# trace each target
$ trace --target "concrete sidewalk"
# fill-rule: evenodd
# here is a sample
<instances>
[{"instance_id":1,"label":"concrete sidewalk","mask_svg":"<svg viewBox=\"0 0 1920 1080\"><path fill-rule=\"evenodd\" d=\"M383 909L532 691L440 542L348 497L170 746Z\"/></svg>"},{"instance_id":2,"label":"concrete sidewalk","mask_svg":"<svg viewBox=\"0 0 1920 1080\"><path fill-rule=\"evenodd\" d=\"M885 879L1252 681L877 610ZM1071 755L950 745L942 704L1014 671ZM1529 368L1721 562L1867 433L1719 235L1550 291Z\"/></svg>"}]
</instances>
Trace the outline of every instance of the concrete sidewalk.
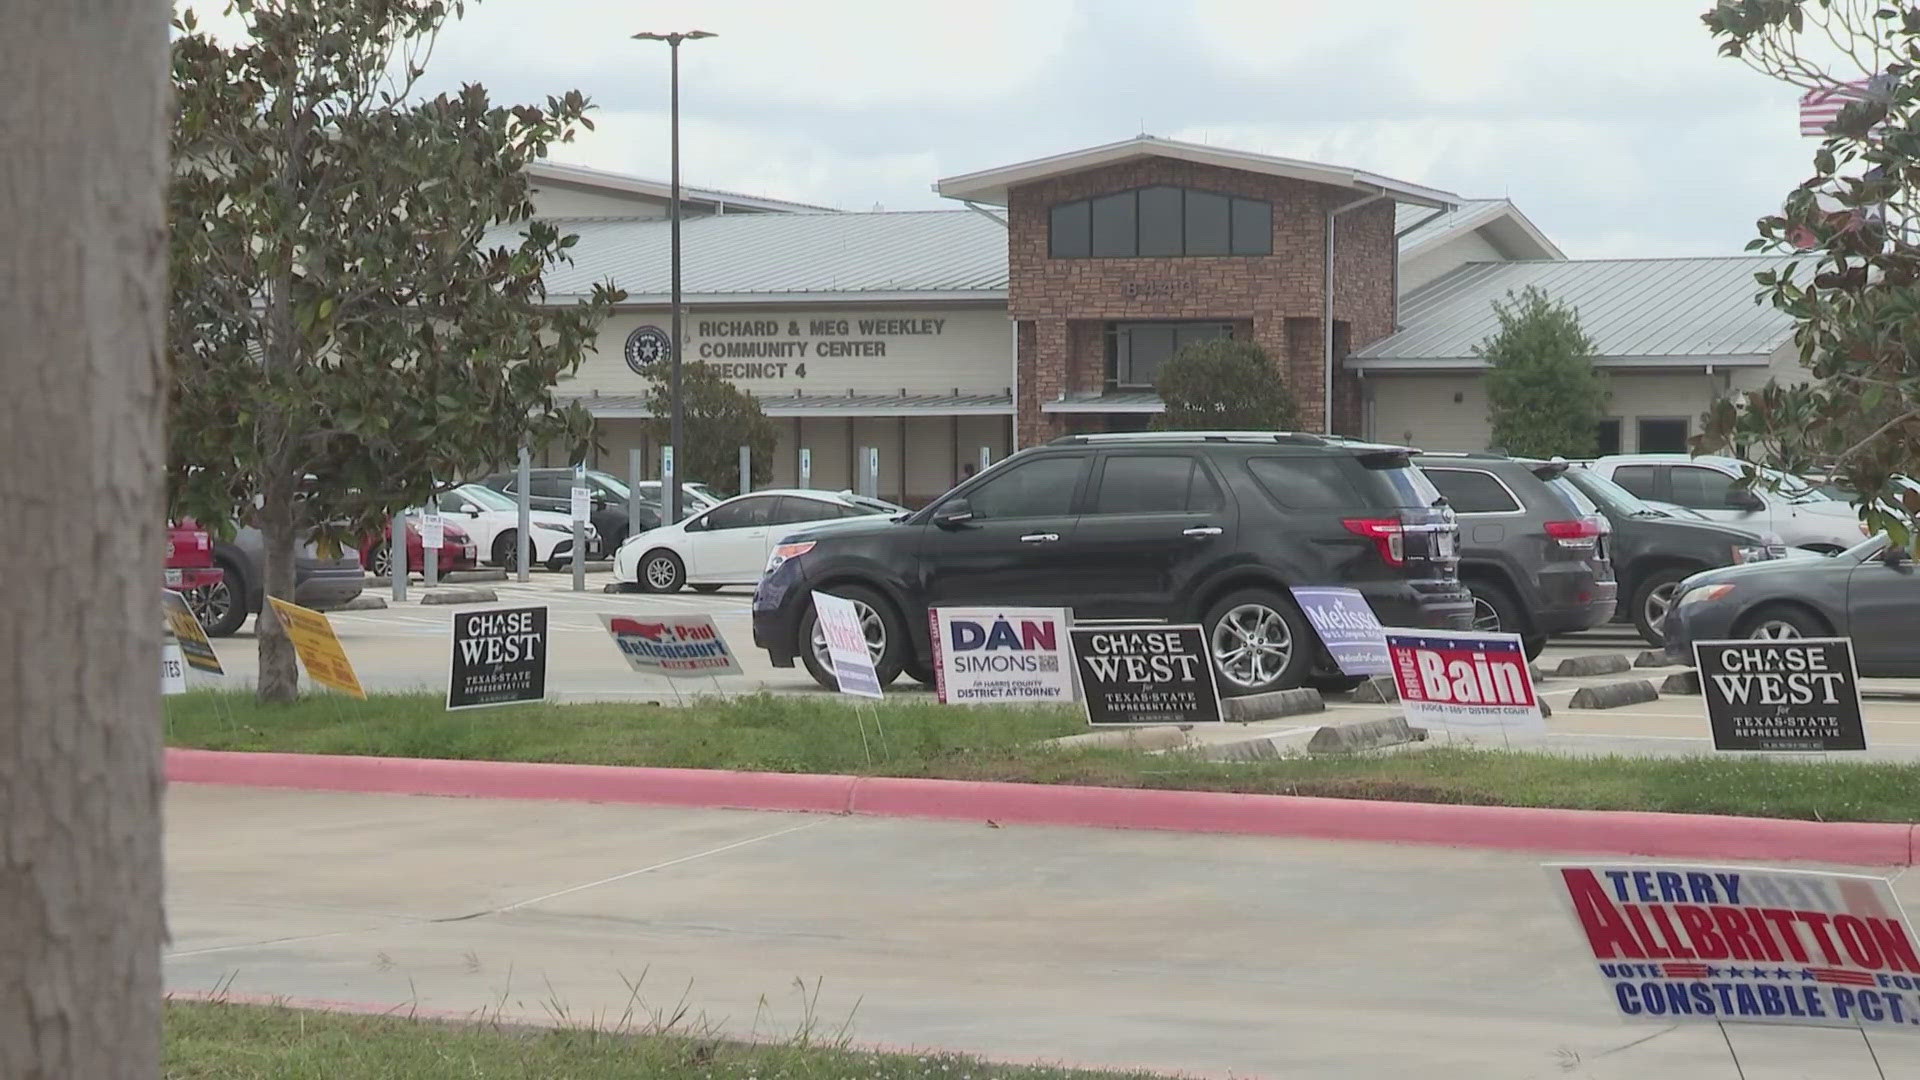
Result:
<instances>
[{"instance_id":1,"label":"concrete sidewalk","mask_svg":"<svg viewBox=\"0 0 1920 1080\"><path fill-rule=\"evenodd\" d=\"M1439 848L798 815L176 786L169 793L169 990L208 991L231 976L234 993L367 1002L550 1022L620 1017L642 972L644 1005L672 1010L680 1000L734 1034L792 1032L806 1014L794 980L820 985L814 1017L832 1028L850 1015L858 1042L959 1049L999 1058L1142 1067L1235 1077L1628 1078L1735 1075L1716 1028L1625 1027L1616 1022L1534 857ZM1874 1076L1857 1033L1732 1029L1748 1078ZM1881 1038L1875 1044L1889 1076L1920 1075L1920 1042Z\"/></svg>"}]
</instances>

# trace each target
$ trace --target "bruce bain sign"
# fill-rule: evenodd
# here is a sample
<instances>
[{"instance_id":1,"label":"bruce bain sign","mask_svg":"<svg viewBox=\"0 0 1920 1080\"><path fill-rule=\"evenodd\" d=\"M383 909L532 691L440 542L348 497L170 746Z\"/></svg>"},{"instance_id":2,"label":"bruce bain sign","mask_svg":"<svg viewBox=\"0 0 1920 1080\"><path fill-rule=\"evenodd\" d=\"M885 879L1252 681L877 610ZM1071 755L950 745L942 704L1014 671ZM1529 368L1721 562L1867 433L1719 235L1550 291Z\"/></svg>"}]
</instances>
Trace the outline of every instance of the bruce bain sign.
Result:
<instances>
[{"instance_id":1,"label":"bruce bain sign","mask_svg":"<svg viewBox=\"0 0 1920 1080\"><path fill-rule=\"evenodd\" d=\"M1123 626L1074 627L1069 635L1089 722L1094 725L1211 723L1222 721L1214 669L1210 662L1203 628L1193 625L1144 624Z\"/></svg>"},{"instance_id":2,"label":"bruce bain sign","mask_svg":"<svg viewBox=\"0 0 1920 1080\"><path fill-rule=\"evenodd\" d=\"M1544 734L1545 725L1522 644L1518 635L1427 630L1388 629L1385 635L1392 671L1406 718L1412 724L1442 728L1452 733Z\"/></svg>"},{"instance_id":3,"label":"bruce bain sign","mask_svg":"<svg viewBox=\"0 0 1920 1080\"><path fill-rule=\"evenodd\" d=\"M544 700L547 657L547 609L543 607L458 611L453 620L453 650L447 709L459 709Z\"/></svg>"},{"instance_id":4,"label":"bruce bain sign","mask_svg":"<svg viewBox=\"0 0 1920 1080\"><path fill-rule=\"evenodd\" d=\"M1695 642L1694 647L1700 686L1716 750L1824 752L1867 749L1851 639L1806 639L1759 639Z\"/></svg>"}]
</instances>

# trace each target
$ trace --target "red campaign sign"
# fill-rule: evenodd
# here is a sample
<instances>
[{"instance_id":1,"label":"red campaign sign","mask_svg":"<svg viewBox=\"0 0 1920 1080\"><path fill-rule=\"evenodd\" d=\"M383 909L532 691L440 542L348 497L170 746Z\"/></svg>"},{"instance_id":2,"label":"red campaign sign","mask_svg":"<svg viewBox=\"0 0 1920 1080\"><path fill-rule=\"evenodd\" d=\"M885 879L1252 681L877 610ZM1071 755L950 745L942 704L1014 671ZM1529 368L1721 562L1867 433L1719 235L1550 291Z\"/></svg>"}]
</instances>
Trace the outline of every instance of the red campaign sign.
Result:
<instances>
[{"instance_id":1,"label":"red campaign sign","mask_svg":"<svg viewBox=\"0 0 1920 1080\"><path fill-rule=\"evenodd\" d=\"M1920 1034L1920 954L1888 882L1879 877L1811 871L1662 864L1552 864L1545 868L1581 933L1586 953L1607 989L1614 1010L1624 1019L1666 1024L1739 1022L1796 1026L1852 1027Z\"/></svg>"},{"instance_id":2,"label":"red campaign sign","mask_svg":"<svg viewBox=\"0 0 1920 1080\"><path fill-rule=\"evenodd\" d=\"M1391 670L1409 722L1465 732L1544 733L1545 727L1524 649L1517 635L1389 629L1385 633Z\"/></svg>"}]
</instances>

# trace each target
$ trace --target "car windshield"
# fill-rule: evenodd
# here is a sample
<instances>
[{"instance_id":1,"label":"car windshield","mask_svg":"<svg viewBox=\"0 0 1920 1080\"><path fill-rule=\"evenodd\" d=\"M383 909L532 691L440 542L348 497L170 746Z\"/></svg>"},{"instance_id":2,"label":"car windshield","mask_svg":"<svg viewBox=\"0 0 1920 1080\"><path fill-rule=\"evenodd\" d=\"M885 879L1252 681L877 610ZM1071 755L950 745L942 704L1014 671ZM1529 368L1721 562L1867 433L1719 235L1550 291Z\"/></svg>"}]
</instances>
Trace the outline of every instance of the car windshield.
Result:
<instances>
[{"instance_id":1,"label":"car windshield","mask_svg":"<svg viewBox=\"0 0 1920 1080\"><path fill-rule=\"evenodd\" d=\"M1568 481L1607 509L1634 517L1663 517L1668 515L1647 503L1609 478L1591 470L1574 469L1565 474Z\"/></svg>"},{"instance_id":2,"label":"car windshield","mask_svg":"<svg viewBox=\"0 0 1920 1080\"><path fill-rule=\"evenodd\" d=\"M586 474L586 478L589 483L597 486L621 500L627 499L630 493L626 484L610 474L596 471L591 471Z\"/></svg>"},{"instance_id":3,"label":"car windshield","mask_svg":"<svg viewBox=\"0 0 1920 1080\"><path fill-rule=\"evenodd\" d=\"M517 510L518 504L516 500L479 484L468 484L455 489L454 494L461 499L474 504L485 510Z\"/></svg>"}]
</instances>

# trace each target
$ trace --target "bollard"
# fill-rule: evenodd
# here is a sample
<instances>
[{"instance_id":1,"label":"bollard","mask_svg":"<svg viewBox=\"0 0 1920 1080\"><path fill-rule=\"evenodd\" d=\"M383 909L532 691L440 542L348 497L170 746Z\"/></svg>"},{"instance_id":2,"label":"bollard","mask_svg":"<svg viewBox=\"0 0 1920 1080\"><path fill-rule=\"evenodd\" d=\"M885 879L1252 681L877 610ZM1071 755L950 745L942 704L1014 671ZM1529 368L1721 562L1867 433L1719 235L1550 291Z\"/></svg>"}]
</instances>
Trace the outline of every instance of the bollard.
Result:
<instances>
[{"instance_id":1,"label":"bollard","mask_svg":"<svg viewBox=\"0 0 1920 1080\"><path fill-rule=\"evenodd\" d=\"M518 526L516 537L516 574L518 582L526 583L529 579L529 565L532 553L530 533L531 529L530 506L530 459L528 449L524 446L519 450L517 482Z\"/></svg>"},{"instance_id":2,"label":"bollard","mask_svg":"<svg viewBox=\"0 0 1920 1080\"><path fill-rule=\"evenodd\" d=\"M406 513L394 514L390 521L387 548L389 556L392 598L396 602L406 601L407 572Z\"/></svg>"}]
</instances>

